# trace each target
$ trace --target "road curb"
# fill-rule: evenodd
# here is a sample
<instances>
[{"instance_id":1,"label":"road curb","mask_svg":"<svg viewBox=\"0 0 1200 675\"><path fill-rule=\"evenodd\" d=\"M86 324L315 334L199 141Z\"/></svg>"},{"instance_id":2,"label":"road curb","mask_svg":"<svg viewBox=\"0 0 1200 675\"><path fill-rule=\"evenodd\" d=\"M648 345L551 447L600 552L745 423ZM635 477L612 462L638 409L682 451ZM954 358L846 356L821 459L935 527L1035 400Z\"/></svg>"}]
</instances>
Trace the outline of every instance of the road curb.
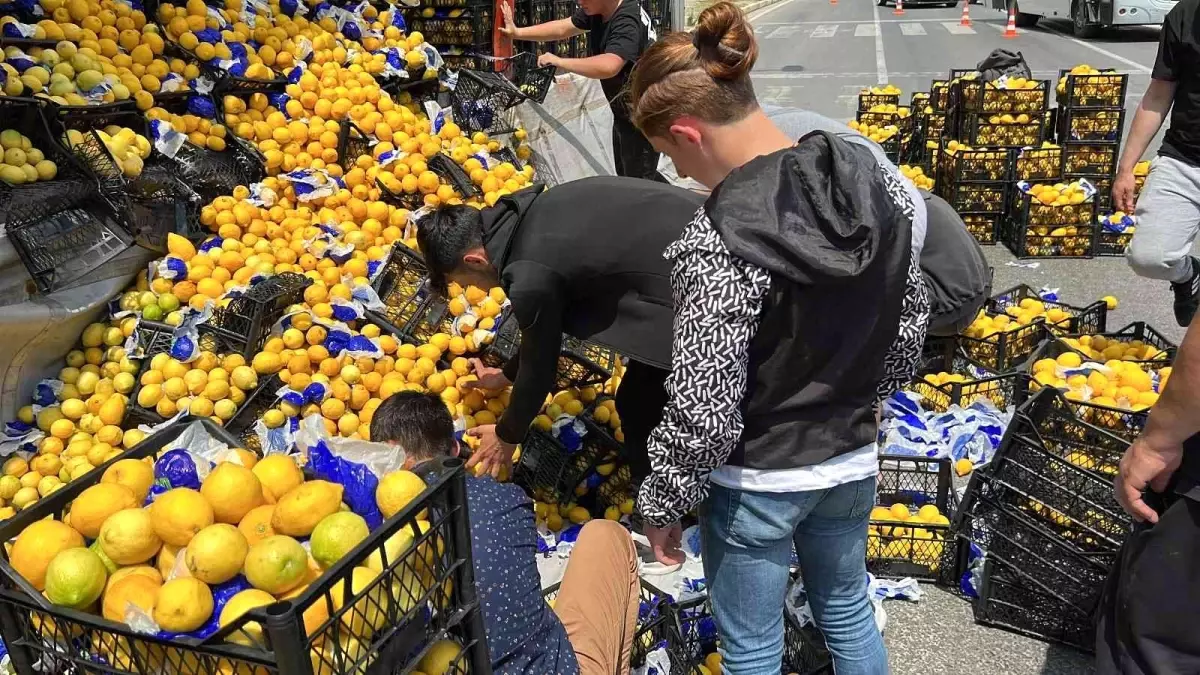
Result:
<instances>
[{"instance_id":1,"label":"road curb","mask_svg":"<svg viewBox=\"0 0 1200 675\"><path fill-rule=\"evenodd\" d=\"M744 4L738 3L740 7L745 14L749 14L762 8L785 1L786 0L757 0ZM686 18L687 22L686 29L689 30L695 26L695 20L699 13L698 11L695 15L688 15Z\"/></svg>"}]
</instances>

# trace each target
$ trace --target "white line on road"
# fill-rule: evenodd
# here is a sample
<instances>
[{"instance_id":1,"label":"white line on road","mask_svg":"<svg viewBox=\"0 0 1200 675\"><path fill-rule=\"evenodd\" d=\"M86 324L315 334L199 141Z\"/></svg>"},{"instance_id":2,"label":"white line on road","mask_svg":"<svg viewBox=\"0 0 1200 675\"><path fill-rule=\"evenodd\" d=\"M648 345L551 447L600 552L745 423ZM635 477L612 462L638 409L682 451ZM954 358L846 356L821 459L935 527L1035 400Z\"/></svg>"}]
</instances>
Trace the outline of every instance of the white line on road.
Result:
<instances>
[{"instance_id":1,"label":"white line on road","mask_svg":"<svg viewBox=\"0 0 1200 675\"><path fill-rule=\"evenodd\" d=\"M879 8L877 3L873 8L875 39L877 74L877 79L879 84L886 84L888 81L888 73L886 63L882 33L879 23Z\"/></svg>"},{"instance_id":2,"label":"white line on road","mask_svg":"<svg viewBox=\"0 0 1200 675\"><path fill-rule=\"evenodd\" d=\"M1073 43L1086 48L1107 57L1123 63L1132 67L1142 74L1148 74L1152 73L1152 69L1142 64L1085 41L1080 40L1073 37L1068 34L1046 26L1044 30L1058 35ZM994 24L989 24L998 30L1003 31L1004 27Z\"/></svg>"},{"instance_id":3,"label":"white line on road","mask_svg":"<svg viewBox=\"0 0 1200 675\"><path fill-rule=\"evenodd\" d=\"M799 26L782 26L775 29L765 36L764 39L783 39L790 38L797 33L805 29Z\"/></svg>"},{"instance_id":4,"label":"white line on road","mask_svg":"<svg viewBox=\"0 0 1200 675\"><path fill-rule=\"evenodd\" d=\"M747 17L752 22L753 22L770 13L785 6L792 4L796 0L784 0L782 1L758 10ZM779 24L763 24L766 25L781 25Z\"/></svg>"},{"instance_id":5,"label":"white line on road","mask_svg":"<svg viewBox=\"0 0 1200 675\"><path fill-rule=\"evenodd\" d=\"M945 27L946 30L952 34L974 34L977 32L971 27L962 25L958 22L943 22L941 25Z\"/></svg>"},{"instance_id":6,"label":"white line on road","mask_svg":"<svg viewBox=\"0 0 1200 675\"><path fill-rule=\"evenodd\" d=\"M927 34L923 26L918 22L912 22L910 23L901 23L900 28L903 35L908 36L922 36Z\"/></svg>"},{"instance_id":7,"label":"white line on road","mask_svg":"<svg viewBox=\"0 0 1200 675\"><path fill-rule=\"evenodd\" d=\"M838 24L823 24L814 29L810 37L813 38L830 38L835 37L839 27Z\"/></svg>"},{"instance_id":8,"label":"white line on road","mask_svg":"<svg viewBox=\"0 0 1200 675\"><path fill-rule=\"evenodd\" d=\"M839 22L842 24L872 24L877 23L881 24L900 23L943 23L946 19L925 19L921 20L901 19L879 19L878 21L872 20L844 20ZM766 28L774 26L789 25L816 25L827 23L827 21L799 21L795 22L767 22L755 24L757 28ZM975 19L976 23L989 23L986 21ZM1003 28L1002 20L999 27Z\"/></svg>"},{"instance_id":9,"label":"white line on road","mask_svg":"<svg viewBox=\"0 0 1200 675\"><path fill-rule=\"evenodd\" d=\"M855 37L878 37L879 33L879 26L868 24L860 24L855 29Z\"/></svg>"}]
</instances>

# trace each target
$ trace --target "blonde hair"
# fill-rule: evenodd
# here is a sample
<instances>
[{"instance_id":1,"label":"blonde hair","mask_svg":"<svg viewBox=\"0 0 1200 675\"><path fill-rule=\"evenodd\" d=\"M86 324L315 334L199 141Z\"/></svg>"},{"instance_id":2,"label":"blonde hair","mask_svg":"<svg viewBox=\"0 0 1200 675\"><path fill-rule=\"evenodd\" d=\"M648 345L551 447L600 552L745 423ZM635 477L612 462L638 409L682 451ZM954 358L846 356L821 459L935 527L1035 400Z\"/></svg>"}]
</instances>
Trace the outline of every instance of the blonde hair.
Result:
<instances>
[{"instance_id":1,"label":"blonde hair","mask_svg":"<svg viewBox=\"0 0 1200 675\"><path fill-rule=\"evenodd\" d=\"M752 29L742 11L731 2L722 1L704 10L700 15L694 33L675 32L662 37L642 55L633 71L630 99L633 123L647 135L664 135L671 122L681 116L687 115L715 124L726 124L740 120L757 107L750 72L756 60L758 48Z\"/></svg>"}]
</instances>

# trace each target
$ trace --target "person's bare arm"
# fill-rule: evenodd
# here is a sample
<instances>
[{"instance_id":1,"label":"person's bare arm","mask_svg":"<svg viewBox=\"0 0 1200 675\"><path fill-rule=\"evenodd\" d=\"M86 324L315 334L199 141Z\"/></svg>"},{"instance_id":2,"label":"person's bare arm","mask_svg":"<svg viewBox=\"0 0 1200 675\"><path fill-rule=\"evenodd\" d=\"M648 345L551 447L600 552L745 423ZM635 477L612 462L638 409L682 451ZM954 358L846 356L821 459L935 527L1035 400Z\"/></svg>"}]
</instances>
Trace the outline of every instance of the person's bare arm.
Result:
<instances>
[{"instance_id":1,"label":"person's bare arm","mask_svg":"<svg viewBox=\"0 0 1200 675\"><path fill-rule=\"evenodd\" d=\"M1118 168L1118 173L1113 185L1114 204L1121 210L1130 213L1134 210L1134 180L1133 170L1147 149L1150 143L1161 127L1171 109L1177 85L1174 81L1151 79L1150 84L1136 111Z\"/></svg>"},{"instance_id":2,"label":"person's bare arm","mask_svg":"<svg viewBox=\"0 0 1200 675\"><path fill-rule=\"evenodd\" d=\"M566 39L582 34L583 30L576 27L570 18L565 18L525 27L512 26L510 36L515 40L542 42L554 41Z\"/></svg>"},{"instance_id":3,"label":"person's bare arm","mask_svg":"<svg viewBox=\"0 0 1200 675\"><path fill-rule=\"evenodd\" d=\"M615 54L606 53L584 58L564 58L548 53L542 55L539 59L539 65L552 65L566 72L577 74L590 79L607 79L617 76L625 64L625 59Z\"/></svg>"},{"instance_id":4,"label":"person's bare arm","mask_svg":"<svg viewBox=\"0 0 1200 675\"><path fill-rule=\"evenodd\" d=\"M1165 489L1168 481L1183 459L1183 442L1200 432L1200 320L1193 320L1180 348L1167 385L1152 410L1143 433L1131 446L1120 463L1120 470L1115 483L1116 496L1126 511L1137 520L1153 523L1158 521L1158 514L1142 500L1142 491L1149 488L1159 493Z\"/></svg>"}]
</instances>

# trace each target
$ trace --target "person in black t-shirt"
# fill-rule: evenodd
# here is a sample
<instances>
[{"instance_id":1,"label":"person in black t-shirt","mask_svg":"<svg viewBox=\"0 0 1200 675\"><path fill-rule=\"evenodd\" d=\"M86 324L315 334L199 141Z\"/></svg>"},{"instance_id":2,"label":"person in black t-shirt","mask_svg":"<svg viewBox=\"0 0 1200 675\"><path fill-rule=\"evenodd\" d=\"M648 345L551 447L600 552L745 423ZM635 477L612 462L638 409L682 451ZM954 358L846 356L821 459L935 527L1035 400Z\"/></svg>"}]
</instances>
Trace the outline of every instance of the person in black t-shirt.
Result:
<instances>
[{"instance_id":1,"label":"person in black t-shirt","mask_svg":"<svg viewBox=\"0 0 1200 675\"><path fill-rule=\"evenodd\" d=\"M564 71L599 80L613 114L613 146L615 169L618 176L642 178L666 182L657 170L660 155L630 121L625 95L626 82L638 58L657 39L649 18L637 0L580 0L580 6L572 17L526 27L516 27L508 4L502 4L505 22L500 32L513 39L543 42L567 39L587 32L590 56L583 58L564 58L550 52L540 55L538 62L540 66L554 66Z\"/></svg>"},{"instance_id":2,"label":"person in black t-shirt","mask_svg":"<svg viewBox=\"0 0 1200 675\"><path fill-rule=\"evenodd\" d=\"M1179 326L1188 326L1200 305L1200 260L1190 254L1200 229L1200 26L1196 23L1200 0L1181 0L1168 14L1163 25L1158 53L1150 84L1136 112L1112 189L1114 208L1136 214L1138 226L1126 254L1129 264L1139 276L1170 281L1174 292L1174 310ZM1133 169L1164 122L1171 111L1171 122L1141 194L1134 204L1135 179Z\"/></svg>"}]
</instances>

